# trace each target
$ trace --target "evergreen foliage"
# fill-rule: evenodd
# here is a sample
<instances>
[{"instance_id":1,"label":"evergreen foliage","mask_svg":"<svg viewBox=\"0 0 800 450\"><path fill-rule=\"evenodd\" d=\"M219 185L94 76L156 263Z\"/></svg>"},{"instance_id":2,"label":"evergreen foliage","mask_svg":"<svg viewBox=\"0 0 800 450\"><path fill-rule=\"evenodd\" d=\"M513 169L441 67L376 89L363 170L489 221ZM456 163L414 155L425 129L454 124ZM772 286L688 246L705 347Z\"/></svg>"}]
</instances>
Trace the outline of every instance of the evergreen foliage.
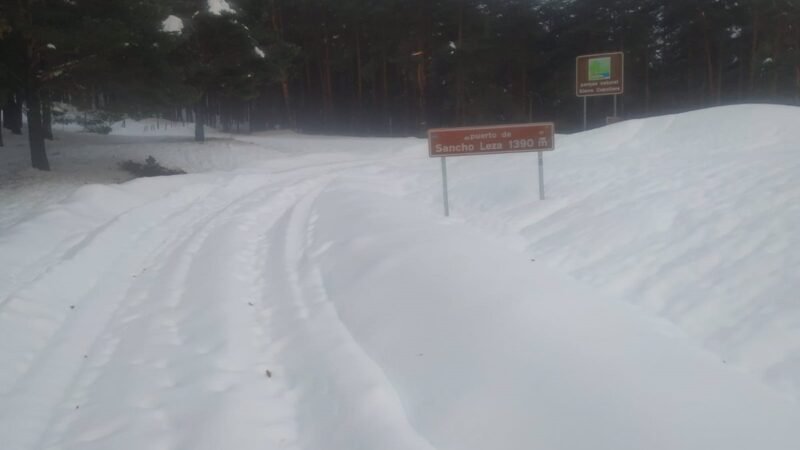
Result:
<instances>
[{"instance_id":1,"label":"evergreen foliage","mask_svg":"<svg viewBox=\"0 0 800 450\"><path fill-rule=\"evenodd\" d=\"M574 97L574 67L576 55L606 51L626 52L626 92L619 102L624 117L635 117L738 102L800 103L800 3L795 0L263 0L226 0L232 11L209 11L208 0L18 0L0 4L0 104L4 104L4 128L20 133L22 102L28 111L33 165L46 170L44 143L50 121L50 101L65 101L87 109L103 109L136 116L154 115L197 123L197 140L204 139L203 126L210 124L230 132L289 127L315 132L401 135L418 134L433 126L555 119L560 130L572 130L580 123L580 101ZM610 98L591 99L598 121L610 110ZM163 21L172 14L184 24L181 32L163 30Z\"/></svg>"}]
</instances>

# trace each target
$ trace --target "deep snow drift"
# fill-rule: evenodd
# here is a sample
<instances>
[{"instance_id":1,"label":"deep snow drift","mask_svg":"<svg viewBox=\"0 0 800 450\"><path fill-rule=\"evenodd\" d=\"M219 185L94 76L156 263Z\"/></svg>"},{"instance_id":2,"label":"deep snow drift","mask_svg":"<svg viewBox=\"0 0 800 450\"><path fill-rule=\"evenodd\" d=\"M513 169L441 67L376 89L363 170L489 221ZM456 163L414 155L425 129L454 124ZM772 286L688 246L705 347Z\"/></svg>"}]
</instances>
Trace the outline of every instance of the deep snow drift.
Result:
<instances>
[{"instance_id":1,"label":"deep snow drift","mask_svg":"<svg viewBox=\"0 0 800 450\"><path fill-rule=\"evenodd\" d=\"M439 163L428 159L424 142L412 139L347 139L277 134L234 138L220 135L200 147L185 140L192 128L172 128L167 136L136 124L104 137L62 132L52 150L54 175L16 170L26 162L21 140L12 137L0 154L0 438L3 449L400 449L797 449L800 443L800 304L796 303L800 257L799 110L787 107L739 106L625 123L557 140L557 152L546 155L547 202L538 202L535 154L453 158L450 163L452 219L441 218ZM108 185L127 176L116 170L117 161L149 156L194 174Z\"/></svg>"}]
</instances>

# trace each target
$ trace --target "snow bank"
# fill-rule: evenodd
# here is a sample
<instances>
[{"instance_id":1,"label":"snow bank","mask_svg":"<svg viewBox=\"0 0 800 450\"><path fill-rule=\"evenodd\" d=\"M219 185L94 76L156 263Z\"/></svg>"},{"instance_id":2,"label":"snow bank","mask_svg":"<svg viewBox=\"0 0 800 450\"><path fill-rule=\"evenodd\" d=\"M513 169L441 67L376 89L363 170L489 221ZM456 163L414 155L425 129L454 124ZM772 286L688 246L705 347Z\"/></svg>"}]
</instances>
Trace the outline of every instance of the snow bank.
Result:
<instances>
[{"instance_id":1,"label":"snow bank","mask_svg":"<svg viewBox=\"0 0 800 450\"><path fill-rule=\"evenodd\" d=\"M740 366L788 393L800 395L800 305L795 301L800 284L800 236L794 231L800 228L800 160L796 143L800 141L800 109L791 107L750 105L703 110L680 115L633 121L559 139L557 152L545 155L548 201L537 202L535 155L453 160L450 173L454 214L497 233L521 236L520 245L530 256L618 298L644 308L675 323L726 362Z\"/></svg>"},{"instance_id":2,"label":"snow bank","mask_svg":"<svg viewBox=\"0 0 800 450\"><path fill-rule=\"evenodd\" d=\"M481 449L696 449L795 448L800 441L798 406L781 398L755 380L720 363L714 355L699 351L667 322L646 318L639 310L598 294L513 251L469 228L439 219L411 204L365 191L359 187L328 191L319 198L307 255L320 255L319 269L322 291L335 305L338 316L384 372L387 387L349 394L353 397L373 395L375 390L393 387L414 427L436 448ZM328 436L334 448L361 448L353 439L359 429L342 418ZM357 363L342 359L341 366Z\"/></svg>"}]
</instances>

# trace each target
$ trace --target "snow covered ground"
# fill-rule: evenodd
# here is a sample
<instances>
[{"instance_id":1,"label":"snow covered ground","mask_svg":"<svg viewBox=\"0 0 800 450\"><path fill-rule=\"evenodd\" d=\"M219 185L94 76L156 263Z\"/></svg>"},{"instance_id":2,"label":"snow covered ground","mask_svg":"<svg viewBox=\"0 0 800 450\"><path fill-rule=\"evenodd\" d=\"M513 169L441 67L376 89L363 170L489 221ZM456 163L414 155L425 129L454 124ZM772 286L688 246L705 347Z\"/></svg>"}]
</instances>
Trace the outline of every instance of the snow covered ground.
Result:
<instances>
[{"instance_id":1,"label":"snow covered ground","mask_svg":"<svg viewBox=\"0 0 800 450\"><path fill-rule=\"evenodd\" d=\"M152 131L146 123L132 123L107 137L62 131L50 149L55 173L30 172L22 139L10 136L0 159L0 449L439 449L800 449L800 276L800 153L800 109L752 104L630 122L558 139L558 151L546 155L547 201L538 202L535 154L474 157L450 160L452 219L442 218L439 163L428 159L425 142L414 139L362 139L273 134L233 137L216 134L203 146L190 142L191 126ZM149 155L190 175L130 181L116 166L123 159L143 160Z\"/></svg>"}]
</instances>

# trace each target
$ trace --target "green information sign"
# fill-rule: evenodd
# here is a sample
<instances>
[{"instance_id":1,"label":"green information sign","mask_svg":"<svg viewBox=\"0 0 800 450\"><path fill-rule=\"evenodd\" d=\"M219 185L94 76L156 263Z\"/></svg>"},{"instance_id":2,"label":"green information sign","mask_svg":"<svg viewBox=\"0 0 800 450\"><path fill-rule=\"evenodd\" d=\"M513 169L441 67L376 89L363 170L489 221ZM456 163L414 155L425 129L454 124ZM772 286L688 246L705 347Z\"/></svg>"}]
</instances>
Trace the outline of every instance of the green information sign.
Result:
<instances>
[{"instance_id":1,"label":"green information sign","mask_svg":"<svg viewBox=\"0 0 800 450\"><path fill-rule=\"evenodd\" d=\"M588 76L590 81L602 81L611 79L612 66L611 57L602 57L600 58L594 58L589 60L588 68L589 72Z\"/></svg>"},{"instance_id":2,"label":"green information sign","mask_svg":"<svg viewBox=\"0 0 800 450\"><path fill-rule=\"evenodd\" d=\"M624 55L620 52L580 55L576 60L576 95L580 97L611 95L621 95L624 91Z\"/></svg>"}]
</instances>

